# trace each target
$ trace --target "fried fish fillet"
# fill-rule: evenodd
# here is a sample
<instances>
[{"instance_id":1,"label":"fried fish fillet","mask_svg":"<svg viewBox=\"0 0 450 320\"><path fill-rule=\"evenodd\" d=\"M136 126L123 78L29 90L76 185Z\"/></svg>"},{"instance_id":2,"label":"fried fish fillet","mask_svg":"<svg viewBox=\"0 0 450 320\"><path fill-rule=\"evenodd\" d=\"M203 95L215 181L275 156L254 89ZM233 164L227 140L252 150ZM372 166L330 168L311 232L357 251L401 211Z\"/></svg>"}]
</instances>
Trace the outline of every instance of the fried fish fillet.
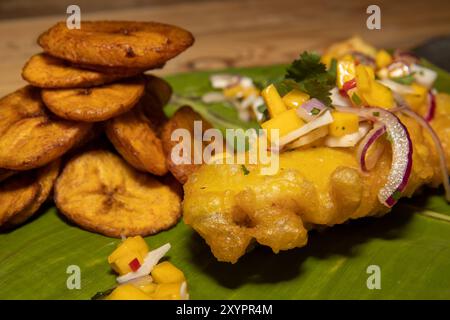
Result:
<instances>
[{"instance_id":1,"label":"fried fish fillet","mask_svg":"<svg viewBox=\"0 0 450 320\"><path fill-rule=\"evenodd\" d=\"M316 226L330 226L342 223L348 220L368 216L378 216L384 214L390 210L381 204L377 197L378 190L384 185L391 165L391 154L388 142L384 141L386 150L373 170L366 174L360 172L354 149L344 149L321 147L287 152L280 154L280 170L273 176L260 175L261 165L246 164L247 171L242 170L242 165L203 165L191 175L184 186L185 196L183 204L184 221L195 229L205 240L218 260L235 263L246 251L251 242L255 241L262 245L269 246L275 252L304 246L307 241L307 231ZM430 139L420 126L412 119L402 116L401 120L407 127L413 142L413 163L412 172L403 196L410 196L422 185L439 183L441 178L438 167L437 158Z\"/></svg>"},{"instance_id":2,"label":"fried fish fillet","mask_svg":"<svg viewBox=\"0 0 450 320\"><path fill-rule=\"evenodd\" d=\"M167 229L176 224L181 214L181 199L178 193L170 186L164 184L148 174L137 171L118 156L108 151L102 150L92 150L74 157L67 164L57 181L55 187L54 198L57 208L69 219L85 229L113 237L140 235L145 236Z\"/></svg>"},{"instance_id":3,"label":"fried fish fillet","mask_svg":"<svg viewBox=\"0 0 450 320\"><path fill-rule=\"evenodd\" d=\"M5 97L0 100L0 168L15 170L27 170L40 167L55 160L65 153L80 141L90 130L92 124L63 120L53 116L46 109L41 99L39 89L31 86L27 86Z\"/></svg>"},{"instance_id":4,"label":"fried fish fillet","mask_svg":"<svg viewBox=\"0 0 450 320\"><path fill-rule=\"evenodd\" d=\"M110 21L81 21L81 29L68 29L65 22L59 22L39 37L38 43L48 54L76 63L110 67L137 68L150 69L160 66L192 45L194 41L192 34L185 30L175 26L154 22Z\"/></svg>"},{"instance_id":5,"label":"fried fish fillet","mask_svg":"<svg viewBox=\"0 0 450 320\"><path fill-rule=\"evenodd\" d=\"M26 81L35 86L43 88L77 88L97 86L112 82L116 80L133 76L139 74L139 71L129 70L125 72L106 73L78 68L63 60L41 53L31 57L22 70L22 76Z\"/></svg>"},{"instance_id":6,"label":"fried fish fillet","mask_svg":"<svg viewBox=\"0 0 450 320\"><path fill-rule=\"evenodd\" d=\"M142 77L134 78L111 84L90 88L62 89L42 89L42 98L47 107L55 114L65 119L76 121L94 122L103 121L126 112L135 106L144 93L145 87L145 83Z\"/></svg>"}]
</instances>

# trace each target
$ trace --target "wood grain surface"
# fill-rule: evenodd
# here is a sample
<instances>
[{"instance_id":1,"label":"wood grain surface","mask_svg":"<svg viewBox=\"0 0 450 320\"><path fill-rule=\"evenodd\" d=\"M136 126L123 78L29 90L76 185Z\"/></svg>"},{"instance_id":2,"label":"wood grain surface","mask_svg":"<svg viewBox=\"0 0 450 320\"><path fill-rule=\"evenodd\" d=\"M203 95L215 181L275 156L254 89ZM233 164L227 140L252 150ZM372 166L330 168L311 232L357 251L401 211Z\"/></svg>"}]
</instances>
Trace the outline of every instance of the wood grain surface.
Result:
<instances>
[{"instance_id":1,"label":"wood grain surface","mask_svg":"<svg viewBox=\"0 0 450 320\"><path fill-rule=\"evenodd\" d=\"M366 7L375 1L342 1L320 0L309 1L287 0L232 0L224 1L175 2L170 4L106 11L84 12L81 6L82 20L93 19L152 20L175 24L190 30L196 36L196 42L193 47L166 65L165 69L156 71L156 75L195 70L213 69L231 66L246 66L265 65L289 62L304 50L321 50L332 42L356 34L360 35L378 46L408 48L416 45L432 37L450 33L450 1L429 0L425 1L394 1L380 0L375 2L381 7L381 30L367 30L366 25ZM66 18L65 9L58 15L0 21L0 71L0 96L6 94L25 84L20 75L23 65L30 56L41 50L36 43L37 36L55 22Z\"/></svg>"}]
</instances>

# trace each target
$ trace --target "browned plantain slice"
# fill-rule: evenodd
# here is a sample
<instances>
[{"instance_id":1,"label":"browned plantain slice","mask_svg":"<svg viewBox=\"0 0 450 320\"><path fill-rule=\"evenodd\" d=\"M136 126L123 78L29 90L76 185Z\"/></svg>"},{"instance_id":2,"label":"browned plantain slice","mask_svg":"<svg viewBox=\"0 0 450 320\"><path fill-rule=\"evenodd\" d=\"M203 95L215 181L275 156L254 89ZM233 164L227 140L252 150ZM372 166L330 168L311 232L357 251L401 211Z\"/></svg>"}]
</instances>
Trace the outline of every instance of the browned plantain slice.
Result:
<instances>
[{"instance_id":1,"label":"browned plantain slice","mask_svg":"<svg viewBox=\"0 0 450 320\"><path fill-rule=\"evenodd\" d=\"M172 93L172 89L169 83L162 79L153 75L151 75L147 74L146 76L145 74L146 82L146 91L156 97L159 101L161 106L165 106L169 101L171 97Z\"/></svg>"},{"instance_id":2,"label":"browned plantain slice","mask_svg":"<svg viewBox=\"0 0 450 320\"><path fill-rule=\"evenodd\" d=\"M69 161L57 181L55 187L54 199L59 210L69 219L83 228L109 236L115 237L137 235L143 236L156 233L171 227L180 219L180 196L168 186L163 184L148 174L137 171L118 156L108 151L102 150L93 150L77 156Z\"/></svg>"},{"instance_id":3,"label":"browned plantain slice","mask_svg":"<svg viewBox=\"0 0 450 320\"><path fill-rule=\"evenodd\" d=\"M59 22L39 37L38 42L45 52L57 57L76 63L114 67L137 68L149 69L159 66L180 53L193 44L194 40L192 34L185 30L175 26L153 22L109 21L82 21L80 29L68 29L65 22Z\"/></svg>"},{"instance_id":4,"label":"browned plantain slice","mask_svg":"<svg viewBox=\"0 0 450 320\"><path fill-rule=\"evenodd\" d=\"M40 97L40 90L34 87L26 86L0 100L0 168L4 168L12 170L25 170L40 167L58 158L66 152L82 139L90 130L92 124L86 123L80 123L58 119L48 114Z\"/></svg>"},{"instance_id":5,"label":"browned plantain slice","mask_svg":"<svg viewBox=\"0 0 450 320\"><path fill-rule=\"evenodd\" d=\"M12 217L31 207L38 196L40 191L40 187L38 183L36 183L36 172L32 171L33 172L25 172L17 174L15 177L3 181L0 187L0 226L4 224Z\"/></svg>"},{"instance_id":6,"label":"browned plantain slice","mask_svg":"<svg viewBox=\"0 0 450 320\"><path fill-rule=\"evenodd\" d=\"M163 144L163 148L166 156L167 165L169 170L177 180L184 184L187 180L190 174L191 174L202 164L194 164L194 153L203 150L194 150L194 121L202 121L202 130L204 131L210 128L212 126L197 113L187 106L179 109L167 122L164 126L161 135L161 139ZM191 142L191 158L189 164L175 164L172 158L172 149L181 142L179 141L172 141L171 137L172 132L177 129L186 129L190 132ZM201 141L202 149L204 149L208 143Z\"/></svg>"},{"instance_id":7,"label":"browned plantain slice","mask_svg":"<svg viewBox=\"0 0 450 320\"><path fill-rule=\"evenodd\" d=\"M112 82L119 79L134 76L140 73L138 70L130 70L119 73L108 73L108 74L97 71L82 69L72 66L66 61L41 53L31 57L22 70L22 77L32 85L43 88L76 88L97 86Z\"/></svg>"},{"instance_id":8,"label":"browned plantain slice","mask_svg":"<svg viewBox=\"0 0 450 320\"><path fill-rule=\"evenodd\" d=\"M103 121L123 113L131 109L139 100L144 93L145 85L142 77L138 77L118 83L115 83L92 88L76 89L46 89L42 90L42 98L47 107L54 113L62 118L77 121L94 122Z\"/></svg>"},{"instance_id":9,"label":"browned plantain slice","mask_svg":"<svg viewBox=\"0 0 450 320\"><path fill-rule=\"evenodd\" d=\"M40 207L47 199L49 196L59 172L60 166L60 160L58 159L44 167L37 170L36 175L36 183L39 187L39 192L32 204L13 216L7 221L7 225L16 225L21 224L31 217ZM26 174L25 172L22 174Z\"/></svg>"},{"instance_id":10,"label":"browned plantain slice","mask_svg":"<svg viewBox=\"0 0 450 320\"><path fill-rule=\"evenodd\" d=\"M107 121L106 126L106 133L109 139L113 144L118 152L123 156L126 161L138 170L145 171L161 176L167 173L166 161L163 150L162 143L157 133L159 129L161 113L162 113L160 104L155 98L150 95L146 95L145 99L141 100L138 106L132 110L122 115Z\"/></svg>"},{"instance_id":11,"label":"browned plantain slice","mask_svg":"<svg viewBox=\"0 0 450 320\"><path fill-rule=\"evenodd\" d=\"M16 171L12 170L11 170L0 168L0 182L4 181L5 180L10 177L16 173Z\"/></svg>"}]
</instances>

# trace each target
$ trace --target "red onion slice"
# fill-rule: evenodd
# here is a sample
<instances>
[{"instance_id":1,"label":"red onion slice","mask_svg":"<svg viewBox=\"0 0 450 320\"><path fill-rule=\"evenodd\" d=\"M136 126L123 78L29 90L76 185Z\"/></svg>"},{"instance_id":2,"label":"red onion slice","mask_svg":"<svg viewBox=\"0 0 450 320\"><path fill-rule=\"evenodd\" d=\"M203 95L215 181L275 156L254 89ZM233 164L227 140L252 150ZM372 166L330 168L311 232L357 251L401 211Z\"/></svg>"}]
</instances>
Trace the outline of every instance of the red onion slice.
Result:
<instances>
[{"instance_id":1,"label":"red onion slice","mask_svg":"<svg viewBox=\"0 0 450 320\"><path fill-rule=\"evenodd\" d=\"M443 184L445 191L445 196L447 201L450 202L450 185L448 172L446 164L446 160L445 153L439 138L429 123L423 118L412 110L407 108L401 110L401 112L410 117L416 120L430 135L435 145L436 150L439 156L440 166L442 176Z\"/></svg>"},{"instance_id":2,"label":"red onion slice","mask_svg":"<svg viewBox=\"0 0 450 320\"><path fill-rule=\"evenodd\" d=\"M379 108L339 108L335 108L340 111L347 111L356 113L365 118L374 121L382 123L386 128L386 132L390 138L392 150L392 163L386 183L380 190L378 194L379 201L388 207L392 207L397 202L406 186L410 176L412 167L412 152L413 152L411 140L408 131L401 121L391 112L385 109Z\"/></svg>"},{"instance_id":3,"label":"red onion slice","mask_svg":"<svg viewBox=\"0 0 450 320\"><path fill-rule=\"evenodd\" d=\"M315 98L312 98L301 105L297 110L297 115L304 120L304 121L309 122L315 119L324 112L327 108L322 102Z\"/></svg>"},{"instance_id":4,"label":"red onion slice","mask_svg":"<svg viewBox=\"0 0 450 320\"><path fill-rule=\"evenodd\" d=\"M368 151L373 144L382 136L386 133L386 128L382 123L377 123L369 133L365 137L359 145L357 152L357 157L359 160L361 168L363 172L367 172L371 170L375 165L382 152L376 151L373 155L372 159L367 159L367 155Z\"/></svg>"},{"instance_id":5,"label":"red onion slice","mask_svg":"<svg viewBox=\"0 0 450 320\"><path fill-rule=\"evenodd\" d=\"M436 108L436 101L435 96L431 90L429 91L428 92L428 98L427 96L428 102L428 109L426 114L424 118L425 118L425 120L429 122L434 119Z\"/></svg>"}]
</instances>

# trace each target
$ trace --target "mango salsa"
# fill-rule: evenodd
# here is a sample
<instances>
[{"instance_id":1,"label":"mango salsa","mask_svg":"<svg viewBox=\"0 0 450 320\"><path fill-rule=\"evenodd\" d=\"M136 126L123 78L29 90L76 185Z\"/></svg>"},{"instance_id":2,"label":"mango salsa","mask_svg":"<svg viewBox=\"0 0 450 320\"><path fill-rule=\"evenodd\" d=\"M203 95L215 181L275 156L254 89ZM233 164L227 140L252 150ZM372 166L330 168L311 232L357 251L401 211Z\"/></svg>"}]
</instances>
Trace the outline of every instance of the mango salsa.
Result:
<instances>
[{"instance_id":1,"label":"mango salsa","mask_svg":"<svg viewBox=\"0 0 450 320\"><path fill-rule=\"evenodd\" d=\"M394 107L394 98L391 90L382 84L376 81L373 68L367 66L361 65L356 66L356 79L358 95L362 99L365 104L369 106L386 108L388 109Z\"/></svg>"},{"instance_id":2,"label":"mango salsa","mask_svg":"<svg viewBox=\"0 0 450 320\"><path fill-rule=\"evenodd\" d=\"M148 246L145 241L141 236L129 237L119 245L116 249L108 258L108 262L111 266L118 274L122 275L133 271L130 266L129 263L135 259L137 259L141 265L144 259L147 254L149 250Z\"/></svg>"},{"instance_id":3,"label":"mango salsa","mask_svg":"<svg viewBox=\"0 0 450 320\"><path fill-rule=\"evenodd\" d=\"M416 83L412 83L411 87L414 91L414 93L408 94L406 94L403 96L407 103L416 111L420 111L420 108L425 104L427 100L428 90L427 88Z\"/></svg>"},{"instance_id":4,"label":"mango salsa","mask_svg":"<svg viewBox=\"0 0 450 320\"><path fill-rule=\"evenodd\" d=\"M284 95L282 99L285 105L289 108L297 108L310 99L309 95L299 90L294 89L285 95Z\"/></svg>"},{"instance_id":5,"label":"mango salsa","mask_svg":"<svg viewBox=\"0 0 450 320\"><path fill-rule=\"evenodd\" d=\"M358 131L359 125L359 118L357 114L341 112L333 112L332 115L334 120L329 126L329 135L335 137L339 137L356 132Z\"/></svg>"},{"instance_id":6,"label":"mango salsa","mask_svg":"<svg viewBox=\"0 0 450 320\"><path fill-rule=\"evenodd\" d=\"M264 99L268 109L270 117L273 118L287 110L287 109L275 86L271 84L262 91L262 95Z\"/></svg>"},{"instance_id":7,"label":"mango salsa","mask_svg":"<svg viewBox=\"0 0 450 320\"><path fill-rule=\"evenodd\" d=\"M336 78L338 88L341 90L345 82L349 81L355 78L355 64L353 59L351 56L347 56L342 59L338 61L337 66L337 80Z\"/></svg>"},{"instance_id":8,"label":"mango salsa","mask_svg":"<svg viewBox=\"0 0 450 320\"><path fill-rule=\"evenodd\" d=\"M279 129L279 137L282 137L294 130L295 130L301 127L305 124L303 120L299 118L296 112L296 109L289 109L276 116L269 120L261 124L262 129L267 129L268 136L270 140L271 134L271 130L275 129Z\"/></svg>"},{"instance_id":9,"label":"mango salsa","mask_svg":"<svg viewBox=\"0 0 450 320\"><path fill-rule=\"evenodd\" d=\"M383 68L387 66L392 63L392 59L393 60L390 54L385 50L379 50L376 55L375 59L377 67L378 68Z\"/></svg>"},{"instance_id":10,"label":"mango salsa","mask_svg":"<svg viewBox=\"0 0 450 320\"><path fill-rule=\"evenodd\" d=\"M174 265L167 261L163 261L165 262L160 263L153 268L151 275L155 282L160 283L180 283L185 281L185 277L182 271L175 267Z\"/></svg>"}]
</instances>

